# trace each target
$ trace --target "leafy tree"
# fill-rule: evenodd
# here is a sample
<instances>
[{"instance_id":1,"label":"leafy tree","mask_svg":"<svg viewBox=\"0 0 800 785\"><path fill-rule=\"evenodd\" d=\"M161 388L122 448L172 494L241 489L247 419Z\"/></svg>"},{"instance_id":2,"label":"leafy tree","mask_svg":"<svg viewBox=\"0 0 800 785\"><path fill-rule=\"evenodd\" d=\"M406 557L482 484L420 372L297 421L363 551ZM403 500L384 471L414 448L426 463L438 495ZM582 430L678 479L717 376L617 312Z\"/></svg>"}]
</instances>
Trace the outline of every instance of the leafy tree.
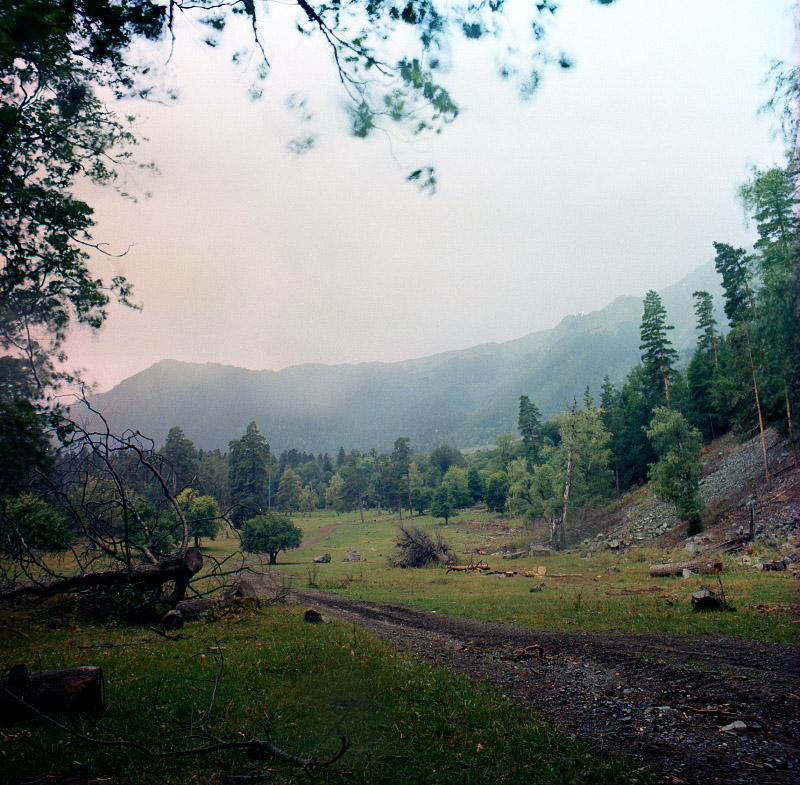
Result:
<instances>
[{"instance_id":1,"label":"leafy tree","mask_svg":"<svg viewBox=\"0 0 800 785\"><path fill-rule=\"evenodd\" d=\"M451 466L462 467L464 464L464 458L460 450L453 448L446 444L443 444L436 448L430 453L429 460L430 464L438 470L440 477L443 477Z\"/></svg>"},{"instance_id":2,"label":"leafy tree","mask_svg":"<svg viewBox=\"0 0 800 785\"><path fill-rule=\"evenodd\" d=\"M483 501L485 495L485 484L482 476L479 470L473 466L468 470L467 479L467 483L471 498L472 504Z\"/></svg>"},{"instance_id":3,"label":"leafy tree","mask_svg":"<svg viewBox=\"0 0 800 785\"><path fill-rule=\"evenodd\" d=\"M524 454L531 466L538 461L542 438L541 429L541 413L536 405L532 403L527 395L521 395L519 401L518 429L521 435Z\"/></svg>"},{"instance_id":4,"label":"leafy tree","mask_svg":"<svg viewBox=\"0 0 800 785\"><path fill-rule=\"evenodd\" d=\"M108 88L120 94L130 88L135 70L125 59L132 40L161 36L166 21L165 7L143 0L113 4L80 2L66 5L56 0L25 0L4 5L0 51L0 301L0 347L24 363L36 387L40 389L62 378L53 365L70 325L81 322L95 328L103 323L110 296L130 304L130 285L120 276L106 282L89 270L90 250L98 248L92 237L94 223L90 206L74 196L76 178L88 178L100 184L114 181L120 164L128 158L133 138L124 122L108 111L97 95L97 90Z\"/></svg>"},{"instance_id":5,"label":"leafy tree","mask_svg":"<svg viewBox=\"0 0 800 785\"><path fill-rule=\"evenodd\" d=\"M409 437L401 437L395 440L393 451L391 457L393 467L396 474L397 492L397 506L402 520L402 506L405 501L410 511L412 508L410 498L411 487L410 482L410 457L412 453Z\"/></svg>"},{"instance_id":6,"label":"leafy tree","mask_svg":"<svg viewBox=\"0 0 800 785\"><path fill-rule=\"evenodd\" d=\"M411 498L413 509L417 511L418 515L423 515L425 510L431 505L434 493L433 489L429 487L412 487Z\"/></svg>"},{"instance_id":7,"label":"leafy tree","mask_svg":"<svg viewBox=\"0 0 800 785\"><path fill-rule=\"evenodd\" d=\"M302 540L302 532L293 522L284 516L273 513L249 518L243 525L241 535L242 548L244 552L254 554L269 554L269 564L276 564L277 556L280 552L299 547Z\"/></svg>"},{"instance_id":8,"label":"leafy tree","mask_svg":"<svg viewBox=\"0 0 800 785\"><path fill-rule=\"evenodd\" d=\"M678 517L688 524L687 535L693 535L702 530L701 510L703 506L699 491L699 480L702 468L700 457L702 438L700 432L688 424L682 414L663 407L656 407L647 434L659 456L658 461L651 467L650 475L655 484L656 493L661 498L675 504Z\"/></svg>"},{"instance_id":9,"label":"leafy tree","mask_svg":"<svg viewBox=\"0 0 800 785\"><path fill-rule=\"evenodd\" d=\"M513 433L502 433L495 438L495 449L492 459L492 463L496 471L506 472L509 462L514 458L515 448L515 441Z\"/></svg>"},{"instance_id":10,"label":"leafy tree","mask_svg":"<svg viewBox=\"0 0 800 785\"><path fill-rule=\"evenodd\" d=\"M278 487L277 500L280 507L283 511L290 513L299 510L301 501L302 489L302 484L299 475L290 468L287 468L281 476Z\"/></svg>"},{"instance_id":11,"label":"leafy tree","mask_svg":"<svg viewBox=\"0 0 800 785\"><path fill-rule=\"evenodd\" d=\"M303 486L300 493L298 508L301 513L306 513L310 514L316 507L319 501L316 492L310 483Z\"/></svg>"},{"instance_id":12,"label":"leafy tree","mask_svg":"<svg viewBox=\"0 0 800 785\"><path fill-rule=\"evenodd\" d=\"M371 459L362 455L359 451L353 450L344 460L339 472L344 482L343 494L348 509L359 508L362 525L364 522L364 499L370 488L371 480L373 476Z\"/></svg>"},{"instance_id":13,"label":"leafy tree","mask_svg":"<svg viewBox=\"0 0 800 785\"><path fill-rule=\"evenodd\" d=\"M642 352L641 361L643 376L647 390L647 398L653 404L666 401L666 405L670 407L670 386L674 381L676 373L674 368L678 355L668 338L668 331L675 327L666 324L666 311L657 292L651 290L645 295L644 310L640 328L641 343L639 348Z\"/></svg>"},{"instance_id":14,"label":"leafy tree","mask_svg":"<svg viewBox=\"0 0 800 785\"><path fill-rule=\"evenodd\" d=\"M442 485L434 491L431 503L431 515L436 518L443 518L445 521L446 526L452 516L454 518L455 512L453 503L447 488Z\"/></svg>"},{"instance_id":15,"label":"leafy tree","mask_svg":"<svg viewBox=\"0 0 800 785\"><path fill-rule=\"evenodd\" d=\"M64 551L69 547L70 533L65 520L56 510L33 494L27 492L7 502L4 512L0 511L0 540L3 550L12 555L30 549L51 552Z\"/></svg>"},{"instance_id":16,"label":"leafy tree","mask_svg":"<svg viewBox=\"0 0 800 785\"><path fill-rule=\"evenodd\" d=\"M250 422L242 438L228 443L230 448L228 482L232 507L231 519L235 526L239 526L245 520L263 511L267 506L267 462L270 456L270 448L254 422Z\"/></svg>"},{"instance_id":17,"label":"leafy tree","mask_svg":"<svg viewBox=\"0 0 800 785\"><path fill-rule=\"evenodd\" d=\"M345 484L343 478L338 474L334 474L329 481L325 494L325 499L326 505L335 511L337 516L346 509L346 505L344 489Z\"/></svg>"},{"instance_id":18,"label":"leafy tree","mask_svg":"<svg viewBox=\"0 0 800 785\"><path fill-rule=\"evenodd\" d=\"M209 451L202 451L200 456L199 477L199 484L204 492L215 497L222 509L227 509L229 505L228 474L228 455L223 455L219 449Z\"/></svg>"},{"instance_id":19,"label":"leafy tree","mask_svg":"<svg viewBox=\"0 0 800 785\"><path fill-rule=\"evenodd\" d=\"M502 471L498 471L491 474L488 478L486 484L485 501L490 511L503 513L506 507L507 502L508 492L510 485L509 478L506 472Z\"/></svg>"},{"instance_id":20,"label":"leafy tree","mask_svg":"<svg viewBox=\"0 0 800 785\"><path fill-rule=\"evenodd\" d=\"M461 508L468 507L472 502L472 496L469 489L468 482L468 474L466 469L460 468L455 466L451 466L443 477L441 485L447 489L453 504L456 508Z\"/></svg>"},{"instance_id":21,"label":"leafy tree","mask_svg":"<svg viewBox=\"0 0 800 785\"><path fill-rule=\"evenodd\" d=\"M11 402L0 402L0 503L9 496L14 496L31 487L34 472L52 467L53 459L49 452L49 442L45 432L46 420L43 414L37 410L35 406L26 400L18 400Z\"/></svg>"},{"instance_id":22,"label":"leafy tree","mask_svg":"<svg viewBox=\"0 0 800 785\"><path fill-rule=\"evenodd\" d=\"M162 452L169 465L169 472L171 479L173 493L176 493L179 487L184 487L192 482L198 473L200 463L198 454L193 442L187 438L180 427L174 426L169 431L164 448Z\"/></svg>"},{"instance_id":23,"label":"leafy tree","mask_svg":"<svg viewBox=\"0 0 800 785\"><path fill-rule=\"evenodd\" d=\"M217 501L214 497L207 495L201 495L193 489L187 488L177 496L178 503L183 511L189 527L189 535L194 538L195 547L200 547L200 542L202 538L214 539L219 533L222 527L219 508Z\"/></svg>"}]
</instances>

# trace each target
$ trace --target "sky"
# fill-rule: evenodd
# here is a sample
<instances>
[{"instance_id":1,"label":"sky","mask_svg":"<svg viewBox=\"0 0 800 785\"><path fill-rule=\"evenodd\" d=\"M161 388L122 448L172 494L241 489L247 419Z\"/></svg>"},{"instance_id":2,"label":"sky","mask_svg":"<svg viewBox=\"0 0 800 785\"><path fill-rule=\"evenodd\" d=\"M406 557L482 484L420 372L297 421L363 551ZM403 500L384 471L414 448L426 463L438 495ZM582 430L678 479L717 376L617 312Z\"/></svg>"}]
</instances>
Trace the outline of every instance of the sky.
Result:
<instances>
[{"instance_id":1,"label":"sky","mask_svg":"<svg viewBox=\"0 0 800 785\"><path fill-rule=\"evenodd\" d=\"M173 56L148 51L177 100L121 106L137 115L138 159L155 161L158 174L130 169L123 185L134 201L107 189L82 188L96 212L95 237L116 257L96 257L91 269L106 279L123 273L134 285L139 312L113 305L101 330L76 329L66 344L69 363L101 391L165 358L273 370L304 363L392 362L514 338L555 326L565 315L601 309L619 295L639 295L668 286L713 257L713 240L746 246L755 238L735 194L753 167L780 163L783 144L771 134L772 121L756 112L770 94L763 81L772 58L795 58L794 4L788 0L672 0L668 3L622 0L606 8L582 0L564 0L550 37L576 64L569 72L551 68L532 100L522 102L513 87L497 79L491 55L483 44L453 43L445 80L463 112L440 136L426 138L377 133L366 140L350 138L342 94L325 52L301 37L281 36L268 47L272 68L260 100L250 99L248 72L229 63L238 32L233 28L213 51L202 42L207 32L192 20L180 22ZM438 188L432 196L405 182L406 172L429 162L436 165ZM298 157L286 143L308 126L317 135L314 150ZM304 124L285 105L288 94L302 95L313 118Z\"/></svg>"}]
</instances>

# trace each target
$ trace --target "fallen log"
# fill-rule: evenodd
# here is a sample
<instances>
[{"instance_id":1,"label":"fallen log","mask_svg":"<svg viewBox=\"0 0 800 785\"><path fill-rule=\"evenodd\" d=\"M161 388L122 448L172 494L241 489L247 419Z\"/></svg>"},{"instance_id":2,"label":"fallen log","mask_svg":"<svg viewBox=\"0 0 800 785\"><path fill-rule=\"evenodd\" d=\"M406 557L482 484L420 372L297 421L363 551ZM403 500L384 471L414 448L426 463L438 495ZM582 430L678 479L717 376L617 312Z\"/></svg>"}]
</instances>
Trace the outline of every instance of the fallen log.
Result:
<instances>
[{"instance_id":1,"label":"fallen log","mask_svg":"<svg viewBox=\"0 0 800 785\"><path fill-rule=\"evenodd\" d=\"M195 598L181 601L171 610L164 615L161 620L162 629L169 631L181 629L186 622L199 618L202 614L210 610L220 610L230 606L235 602L247 599L254 599L258 602L258 594L254 587L248 582L241 579L237 584L224 594L211 597Z\"/></svg>"},{"instance_id":2,"label":"fallen log","mask_svg":"<svg viewBox=\"0 0 800 785\"><path fill-rule=\"evenodd\" d=\"M46 596L79 592L86 590L107 588L129 584L136 584L148 588L155 588L173 580L175 587L170 600L173 605L182 600L190 579L202 569L203 558L199 548L189 548L184 552L171 555L154 564L130 566L119 569L87 573L54 580L46 583L30 583L0 594L0 600L12 599L25 596Z\"/></svg>"},{"instance_id":3,"label":"fallen log","mask_svg":"<svg viewBox=\"0 0 800 785\"><path fill-rule=\"evenodd\" d=\"M649 577L667 577L671 576L682 575L684 570L706 574L717 574L723 570L723 565L721 561L717 560L712 560L704 562L695 560L687 562L664 563L651 565L649 569Z\"/></svg>"},{"instance_id":4,"label":"fallen log","mask_svg":"<svg viewBox=\"0 0 800 785\"><path fill-rule=\"evenodd\" d=\"M448 565L446 572L448 573L452 571L458 572L479 571L477 570L484 571L491 569L488 564L483 564L481 561L473 565L465 565L461 566L455 565Z\"/></svg>"},{"instance_id":5,"label":"fallen log","mask_svg":"<svg viewBox=\"0 0 800 785\"><path fill-rule=\"evenodd\" d=\"M69 714L85 714L103 711L105 707L104 681L101 668L97 666L83 666L62 670L32 671L24 665L16 665L0 677L0 716L4 721L15 722L37 716L36 711L46 715Z\"/></svg>"}]
</instances>

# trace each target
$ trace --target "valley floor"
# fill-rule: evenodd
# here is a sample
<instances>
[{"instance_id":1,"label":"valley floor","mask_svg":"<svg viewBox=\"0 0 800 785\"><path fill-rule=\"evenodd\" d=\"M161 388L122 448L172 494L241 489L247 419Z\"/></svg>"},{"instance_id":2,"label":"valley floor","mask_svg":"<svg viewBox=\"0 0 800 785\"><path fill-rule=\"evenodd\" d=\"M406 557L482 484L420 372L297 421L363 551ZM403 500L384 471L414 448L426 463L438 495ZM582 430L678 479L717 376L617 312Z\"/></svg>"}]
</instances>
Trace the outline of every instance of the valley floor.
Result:
<instances>
[{"instance_id":1,"label":"valley floor","mask_svg":"<svg viewBox=\"0 0 800 785\"><path fill-rule=\"evenodd\" d=\"M663 772L665 783L682 783L767 785L796 782L800 768L800 696L800 647L744 640L723 636L677 636L538 630L470 619L393 604L379 604L318 591L293 589L293 600L334 615L394 642L399 647L497 686L505 695L533 708L569 732L578 735L600 753L623 753ZM725 731L720 729L738 720L746 724L746 729Z\"/></svg>"}]
</instances>

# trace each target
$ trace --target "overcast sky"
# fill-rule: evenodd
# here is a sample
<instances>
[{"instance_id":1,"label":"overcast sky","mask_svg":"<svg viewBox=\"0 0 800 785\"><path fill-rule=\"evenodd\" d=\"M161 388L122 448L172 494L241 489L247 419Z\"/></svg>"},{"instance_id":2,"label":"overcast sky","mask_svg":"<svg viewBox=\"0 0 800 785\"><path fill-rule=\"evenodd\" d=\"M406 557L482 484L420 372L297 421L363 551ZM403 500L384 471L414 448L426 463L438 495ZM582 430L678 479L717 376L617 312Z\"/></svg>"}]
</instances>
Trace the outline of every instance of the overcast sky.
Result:
<instances>
[{"instance_id":1,"label":"overcast sky","mask_svg":"<svg viewBox=\"0 0 800 785\"><path fill-rule=\"evenodd\" d=\"M672 0L668 3L622 0L605 9L581 0L565 0L552 35L576 61L571 72L550 71L532 101L521 102L512 88L498 81L484 49L456 45L448 85L465 110L439 138L410 141L378 134L366 142L350 138L333 72L300 44L286 42L260 102L248 99L249 77L228 64L225 46L212 51L201 42L205 32L195 24L183 25L165 76L180 94L170 105L137 104L137 133L148 138L138 156L156 161L160 175L132 174L126 187L134 194L153 193L134 204L108 190L88 193L99 218L95 236L124 258L99 261L94 269L105 277L122 272L134 283L141 312L114 307L100 332L77 331L67 345L71 367L85 367L85 377L104 389L164 358L275 370L294 364L402 360L493 341L504 341L555 325L566 314L600 309L620 294L639 296L672 283L713 257L712 241L753 242L735 193L752 166L779 162L783 145L771 137L769 118L756 116L769 91L761 84L772 58L794 59L793 3L788 0ZM318 141L313 152L295 157L286 144L300 129L283 101L294 90L307 96ZM432 197L403 182L407 170L435 162L440 186Z\"/></svg>"}]
</instances>

